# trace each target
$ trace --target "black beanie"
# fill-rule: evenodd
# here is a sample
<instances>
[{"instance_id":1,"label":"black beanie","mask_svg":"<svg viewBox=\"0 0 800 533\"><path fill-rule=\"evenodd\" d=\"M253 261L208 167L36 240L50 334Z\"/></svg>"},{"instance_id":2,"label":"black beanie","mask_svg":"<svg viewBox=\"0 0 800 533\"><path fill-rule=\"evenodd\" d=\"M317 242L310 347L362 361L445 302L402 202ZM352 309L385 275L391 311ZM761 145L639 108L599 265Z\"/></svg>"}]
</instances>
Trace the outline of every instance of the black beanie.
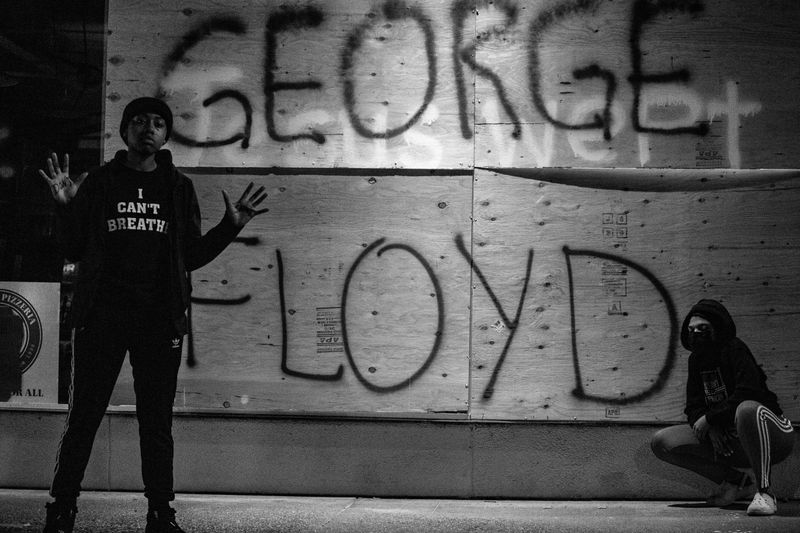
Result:
<instances>
[{"instance_id":1,"label":"black beanie","mask_svg":"<svg viewBox=\"0 0 800 533\"><path fill-rule=\"evenodd\" d=\"M159 115L165 120L167 129L165 140L168 140L171 134L173 123L173 118L172 113L169 107L164 101L157 98L149 97L141 97L133 100L125 107L120 125L120 134L127 144L126 135L125 135L129 121L138 115L145 113L153 113Z\"/></svg>"}]
</instances>

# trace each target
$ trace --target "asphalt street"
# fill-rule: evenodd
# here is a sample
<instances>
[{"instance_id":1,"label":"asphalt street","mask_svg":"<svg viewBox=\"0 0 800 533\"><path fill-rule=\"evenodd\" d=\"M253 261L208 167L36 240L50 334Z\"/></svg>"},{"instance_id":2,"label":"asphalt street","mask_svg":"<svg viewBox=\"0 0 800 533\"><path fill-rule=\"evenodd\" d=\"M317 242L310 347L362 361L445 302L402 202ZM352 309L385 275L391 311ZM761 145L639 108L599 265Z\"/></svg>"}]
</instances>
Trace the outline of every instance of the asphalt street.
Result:
<instances>
[{"instance_id":1,"label":"asphalt street","mask_svg":"<svg viewBox=\"0 0 800 533\"><path fill-rule=\"evenodd\" d=\"M800 501L780 502L778 515L767 517L750 517L745 514L746 502L737 503L725 509L714 508L697 501L589 501L393 499L337 497L257 496L180 494L174 503L179 524L189 533L209 532L276 533L458 533L466 532L517 533L601 532L616 533L668 532L683 533L699 532L720 533L771 532L800 533ZM80 497L75 532L140 532L144 530L146 501L141 494L114 492L86 492ZM0 532L28 532L41 531L44 519L44 505L49 499L46 491L0 489Z\"/></svg>"}]
</instances>

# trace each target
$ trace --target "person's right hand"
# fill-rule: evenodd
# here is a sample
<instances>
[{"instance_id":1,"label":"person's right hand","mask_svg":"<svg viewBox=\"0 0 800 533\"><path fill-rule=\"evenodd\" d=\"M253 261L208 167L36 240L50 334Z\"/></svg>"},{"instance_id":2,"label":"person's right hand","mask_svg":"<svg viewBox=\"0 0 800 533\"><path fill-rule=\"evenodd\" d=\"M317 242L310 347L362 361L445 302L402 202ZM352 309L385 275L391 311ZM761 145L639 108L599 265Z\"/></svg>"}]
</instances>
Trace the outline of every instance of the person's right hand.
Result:
<instances>
[{"instance_id":1,"label":"person's right hand","mask_svg":"<svg viewBox=\"0 0 800 533\"><path fill-rule=\"evenodd\" d=\"M708 433L710 426L708 423L705 414L696 421L693 427L694 434L698 440L702 442L706 437Z\"/></svg>"},{"instance_id":2,"label":"person's right hand","mask_svg":"<svg viewBox=\"0 0 800 533\"><path fill-rule=\"evenodd\" d=\"M48 174L40 168L39 173L47 182L50 188L52 196L59 205L67 205L76 195L80 186L88 174L87 172L80 174L75 181L69 177L69 155L65 153L64 160L64 168L62 170L59 164L58 157L54 152L47 160Z\"/></svg>"}]
</instances>

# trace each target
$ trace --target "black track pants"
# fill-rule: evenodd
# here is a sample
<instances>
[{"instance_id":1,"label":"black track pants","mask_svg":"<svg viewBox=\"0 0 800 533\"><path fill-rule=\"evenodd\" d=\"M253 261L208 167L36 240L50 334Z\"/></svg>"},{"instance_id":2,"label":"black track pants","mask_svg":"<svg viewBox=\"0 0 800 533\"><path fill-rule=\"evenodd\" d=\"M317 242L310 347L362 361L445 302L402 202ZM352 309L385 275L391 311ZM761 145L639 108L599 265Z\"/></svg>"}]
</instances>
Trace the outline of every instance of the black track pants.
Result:
<instances>
[{"instance_id":1,"label":"black track pants","mask_svg":"<svg viewBox=\"0 0 800 533\"><path fill-rule=\"evenodd\" d=\"M734 482L742 476L736 468L752 468L758 486L762 488L769 487L771 483L771 467L785 459L791 454L795 438L791 422L783 416L777 416L758 402L744 401L737 407L735 422L738 438L732 441L733 454L728 458L716 454L709 439L700 442L688 424L667 427L657 432L650 443L655 455L665 461L680 467L688 469L718 484L725 480Z\"/></svg>"},{"instance_id":2,"label":"black track pants","mask_svg":"<svg viewBox=\"0 0 800 533\"><path fill-rule=\"evenodd\" d=\"M126 353L129 352L133 372L140 440L142 472L146 498L157 501L170 501L174 499L173 484L173 465L172 410L182 349L182 338L176 335L158 310L130 309L101 305L96 308L85 327L75 330L73 340L72 381L70 391L70 407L59 449L51 493L55 497L73 498L78 496L97 430L106 410Z\"/></svg>"}]
</instances>

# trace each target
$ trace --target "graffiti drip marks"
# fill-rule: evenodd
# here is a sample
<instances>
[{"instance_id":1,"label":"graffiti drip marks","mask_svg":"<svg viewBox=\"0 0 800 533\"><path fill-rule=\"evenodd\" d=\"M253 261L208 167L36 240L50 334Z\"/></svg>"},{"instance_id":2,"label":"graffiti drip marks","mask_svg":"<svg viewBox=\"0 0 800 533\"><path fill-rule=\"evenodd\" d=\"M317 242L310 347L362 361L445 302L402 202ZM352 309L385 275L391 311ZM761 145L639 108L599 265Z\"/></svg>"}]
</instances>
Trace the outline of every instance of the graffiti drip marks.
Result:
<instances>
[{"instance_id":1,"label":"graffiti drip marks","mask_svg":"<svg viewBox=\"0 0 800 533\"><path fill-rule=\"evenodd\" d=\"M202 23L187 33L168 55L162 67L162 79L159 85L158 97L164 98L168 92L164 87L164 80L170 77L177 68L186 58L187 53L203 40L214 33L223 32L241 36L247 32L247 24L237 16L213 18ZM245 149L249 148L252 126L252 106L248 98L239 91L231 89L223 89L202 100L202 106L206 108L224 99L233 99L241 105L245 116L245 125L242 132L225 139L213 140L204 140L192 139L174 128L171 136L172 140L183 145L201 148L214 148L236 143L241 140L241 148Z\"/></svg>"}]
</instances>

